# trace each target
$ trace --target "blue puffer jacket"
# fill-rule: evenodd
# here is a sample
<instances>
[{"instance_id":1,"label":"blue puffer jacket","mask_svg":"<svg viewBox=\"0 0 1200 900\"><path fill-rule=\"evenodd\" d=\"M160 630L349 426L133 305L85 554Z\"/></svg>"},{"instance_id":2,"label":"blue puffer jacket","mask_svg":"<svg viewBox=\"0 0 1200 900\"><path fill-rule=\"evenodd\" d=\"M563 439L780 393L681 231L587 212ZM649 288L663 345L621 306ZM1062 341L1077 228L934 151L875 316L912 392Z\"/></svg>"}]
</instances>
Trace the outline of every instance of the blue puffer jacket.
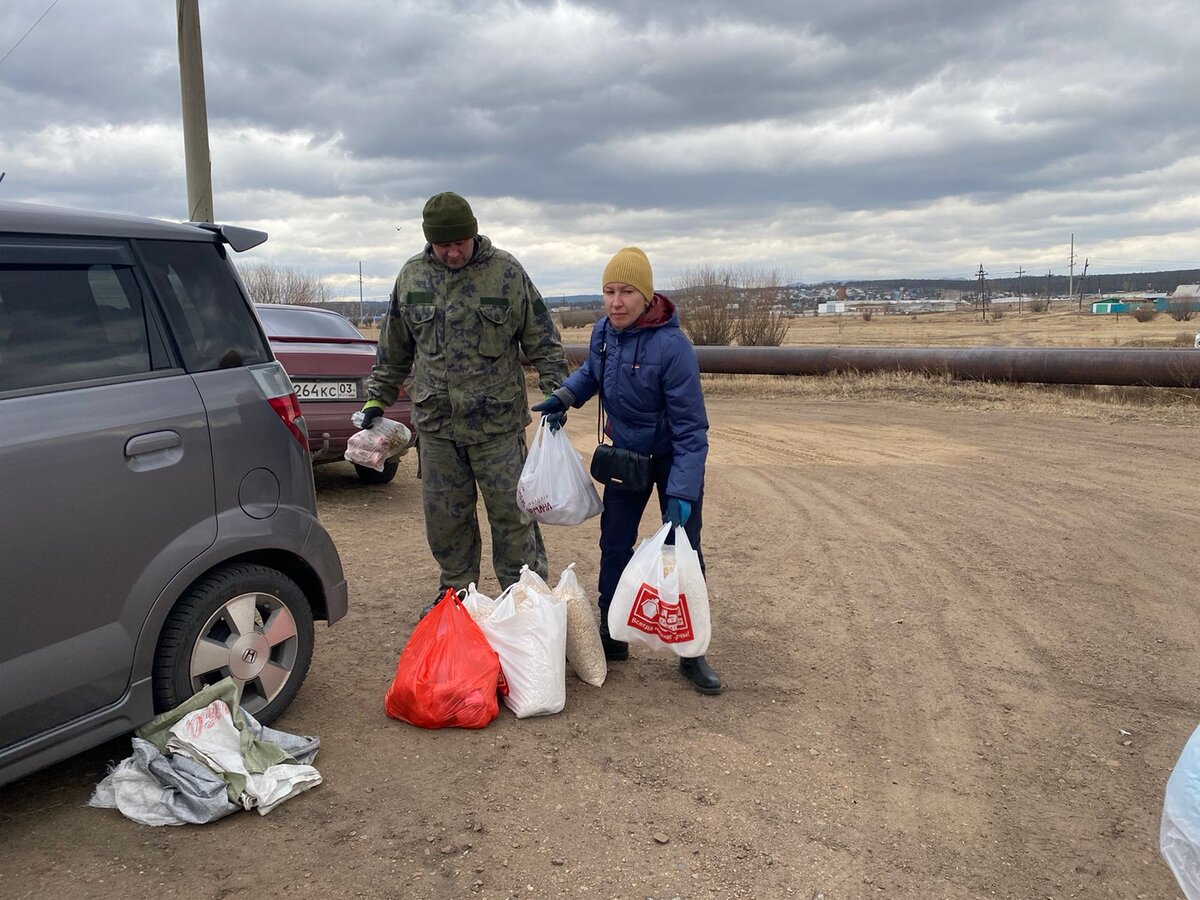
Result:
<instances>
[{"instance_id":1,"label":"blue puffer jacket","mask_svg":"<svg viewBox=\"0 0 1200 900\"><path fill-rule=\"evenodd\" d=\"M611 327L606 316L600 319L592 331L588 357L555 394L569 406L580 407L598 391L599 379L603 376L603 406L608 419L605 432L616 446L657 456L673 455L666 495L693 501L701 497L708 446L707 436L708 422L700 384L698 362L691 343L680 328L674 305L667 297L656 293L649 308L633 325L622 331Z\"/></svg>"}]
</instances>

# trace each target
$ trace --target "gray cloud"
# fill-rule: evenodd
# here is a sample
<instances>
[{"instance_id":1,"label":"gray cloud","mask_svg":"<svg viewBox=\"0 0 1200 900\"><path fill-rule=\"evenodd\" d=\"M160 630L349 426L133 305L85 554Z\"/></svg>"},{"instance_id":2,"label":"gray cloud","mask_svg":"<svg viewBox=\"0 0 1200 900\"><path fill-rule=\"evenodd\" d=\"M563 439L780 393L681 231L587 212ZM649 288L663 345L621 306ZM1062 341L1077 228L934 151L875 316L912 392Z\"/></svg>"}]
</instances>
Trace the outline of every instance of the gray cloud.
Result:
<instances>
[{"instance_id":1,"label":"gray cloud","mask_svg":"<svg viewBox=\"0 0 1200 900\"><path fill-rule=\"evenodd\" d=\"M1123 262L1195 255L1200 223L1200 129L1193 115L1191 64L1200 28L1190 4L1116 2L970 4L951 0L844 0L838 3L703 0L666 6L629 2L350 2L344 3L208 0L201 9L217 215L271 224L271 258L346 276L363 259L381 285L419 242L419 208L426 195L457 189L475 202L485 228L523 258L550 292L592 289L596 270L619 245L640 240L664 273L705 262L755 262L808 277L921 275L1042 261L1062 269L1069 233ZM0 195L178 218L184 206L175 23L171 5L113 0L102 7L63 0L0 68L0 169L9 171ZM1 53L46 9L42 0L10 0L0 12Z\"/></svg>"}]
</instances>

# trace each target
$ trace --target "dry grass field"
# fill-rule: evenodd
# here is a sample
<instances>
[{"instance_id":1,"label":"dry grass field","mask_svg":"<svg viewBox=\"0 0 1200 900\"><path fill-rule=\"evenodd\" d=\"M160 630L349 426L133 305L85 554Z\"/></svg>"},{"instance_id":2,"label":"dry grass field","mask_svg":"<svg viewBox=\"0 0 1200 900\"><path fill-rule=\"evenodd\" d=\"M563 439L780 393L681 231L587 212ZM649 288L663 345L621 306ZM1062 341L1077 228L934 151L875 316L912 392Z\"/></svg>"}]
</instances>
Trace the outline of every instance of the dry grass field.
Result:
<instances>
[{"instance_id":1,"label":"dry grass field","mask_svg":"<svg viewBox=\"0 0 1200 900\"><path fill-rule=\"evenodd\" d=\"M1200 425L1200 390L1101 386L965 382L935 375L883 372L812 377L704 375L705 391L711 397L826 401L865 400L969 410L997 409L1112 422L1124 421L1194 426ZM907 316L875 316L868 322L852 316L793 318L784 345L797 346L918 346L945 347L1000 346L1170 348L1191 347L1200 328L1200 319L1179 323L1163 312L1150 322L1138 322L1131 316L1094 316L1065 308L1039 313L1007 311L1000 320L983 320L968 310ZM564 344L587 344L591 327L561 330ZM379 330L367 328L364 333L377 340ZM537 386L531 378L530 391Z\"/></svg>"},{"instance_id":2,"label":"dry grass field","mask_svg":"<svg viewBox=\"0 0 1200 900\"><path fill-rule=\"evenodd\" d=\"M875 315L868 322L853 316L804 317L792 320L784 345L845 346L929 346L952 347L995 346L1095 347L1191 347L1200 325L1200 319L1179 323L1163 312L1150 322L1139 323L1131 316L1097 316L1063 307L1043 313L1005 311L1002 319L981 321L977 314L967 310L913 315ZM585 343L591 328L573 328L562 331L565 343Z\"/></svg>"}]
</instances>

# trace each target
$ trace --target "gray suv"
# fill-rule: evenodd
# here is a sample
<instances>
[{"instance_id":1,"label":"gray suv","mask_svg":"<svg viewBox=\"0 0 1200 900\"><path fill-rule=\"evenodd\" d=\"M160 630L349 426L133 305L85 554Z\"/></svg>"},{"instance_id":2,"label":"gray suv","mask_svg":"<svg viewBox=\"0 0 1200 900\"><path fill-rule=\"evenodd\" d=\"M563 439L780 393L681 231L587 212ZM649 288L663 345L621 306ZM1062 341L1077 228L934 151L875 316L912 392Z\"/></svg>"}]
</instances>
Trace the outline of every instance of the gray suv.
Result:
<instances>
[{"instance_id":1,"label":"gray suv","mask_svg":"<svg viewBox=\"0 0 1200 900\"><path fill-rule=\"evenodd\" d=\"M334 622L347 612L346 584L335 545L317 519L307 433L291 383L270 349L227 254L261 244L266 234L227 226L183 224L0 202L0 784L125 732L227 675L243 684L242 705L264 723L273 720L294 697L309 668L315 619Z\"/></svg>"}]
</instances>

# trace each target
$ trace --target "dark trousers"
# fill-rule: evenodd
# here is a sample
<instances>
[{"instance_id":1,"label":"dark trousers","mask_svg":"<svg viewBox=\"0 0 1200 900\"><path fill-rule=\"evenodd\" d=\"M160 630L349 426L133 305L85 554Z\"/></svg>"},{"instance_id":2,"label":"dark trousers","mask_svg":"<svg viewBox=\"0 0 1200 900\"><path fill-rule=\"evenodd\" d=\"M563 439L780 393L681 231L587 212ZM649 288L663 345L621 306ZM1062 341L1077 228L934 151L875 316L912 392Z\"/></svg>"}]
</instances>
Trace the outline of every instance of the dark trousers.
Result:
<instances>
[{"instance_id":1,"label":"dark trousers","mask_svg":"<svg viewBox=\"0 0 1200 900\"><path fill-rule=\"evenodd\" d=\"M653 457L652 462L654 485L641 492L629 492L606 487L603 494L604 509L601 516L599 592L598 603L602 616L607 616L608 609L623 572L632 557L641 520L652 493L657 489L660 518L665 520L667 501L666 488L673 457ZM691 512L684 528L690 542L698 554L702 571L704 570L704 558L700 548L703 488L700 497L691 502ZM674 545L673 531L666 543Z\"/></svg>"}]
</instances>

